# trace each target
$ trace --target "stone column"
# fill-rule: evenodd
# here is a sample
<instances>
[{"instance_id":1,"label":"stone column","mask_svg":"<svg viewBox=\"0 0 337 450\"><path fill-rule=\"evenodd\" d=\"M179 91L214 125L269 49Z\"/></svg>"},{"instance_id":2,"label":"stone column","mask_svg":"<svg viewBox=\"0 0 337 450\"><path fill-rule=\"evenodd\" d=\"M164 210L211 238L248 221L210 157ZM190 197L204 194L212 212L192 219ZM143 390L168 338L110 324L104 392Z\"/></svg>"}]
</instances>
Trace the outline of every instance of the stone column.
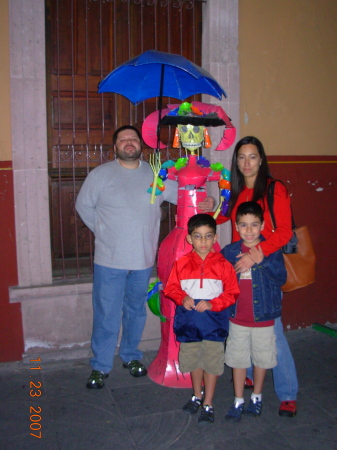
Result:
<instances>
[{"instance_id":1,"label":"stone column","mask_svg":"<svg viewBox=\"0 0 337 450\"><path fill-rule=\"evenodd\" d=\"M239 124L239 112L240 90L238 53L238 0L208 0L203 5L203 25L202 48L202 66L220 83L229 97L220 101L213 97L207 96L203 96L203 101L209 103L220 105L227 113L236 129L237 133L235 142L228 150L222 151L216 151L214 150L221 139L224 127L210 128L210 132L213 145L208 154L204 152L205 156L209 158L212 162L221 162L226 168L230 169L232 156L234 147L240 135ZM231 231L229 223L218 226L221 247L229 243L231 238ZM207 187L209 192L216 198L218 198L218 191L214 183L209 183Z\"/></svg>"},{"instance_id":2,"label":"stone column","mask_svg":"<svg viewBox=\"0 0 337 450\"><path fill-rule=\"evenodd\" d=\"M51 260L48 185L47 152L46 98L45 41L45 13L43 0L9 0L10 44L11 111L12 131L12 150L14 181L16 238L19 286L41 285L51 283L52 279Z\"/></svg>"}]
</instances>

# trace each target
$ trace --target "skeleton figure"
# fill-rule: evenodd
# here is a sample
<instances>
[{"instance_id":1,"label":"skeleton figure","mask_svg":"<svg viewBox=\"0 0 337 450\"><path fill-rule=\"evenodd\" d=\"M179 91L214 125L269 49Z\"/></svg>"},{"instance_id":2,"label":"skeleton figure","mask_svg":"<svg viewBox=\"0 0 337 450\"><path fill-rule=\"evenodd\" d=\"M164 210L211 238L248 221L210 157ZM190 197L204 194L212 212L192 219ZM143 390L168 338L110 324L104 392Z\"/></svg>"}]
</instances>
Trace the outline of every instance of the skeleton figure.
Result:
<instances>
[{"instance_id":1,"label":"skeleton figure","mask_svg":"<svg viewBox=\"0 0 337 450\"><path fill-rule=\"evenodd\" d=\"M201 147L210 148L212 144L207 130L203 125L182 124L178 124L175 132L175 136L172 147L177 148L181 146L192 153L190 155L194 155Z\"/></svg>"},{"instance_id":2,"label":"skeleton figure","mask_svg":"<svg viewBox=\"0 0 337 450\"><path fill-rule=\"evenodd\" d=\"M185 125L178 124L177 129L178 127L179 137L183 147L187 150L191 152L192 155L194 155L196 151L202 146L202 142L204 139L204 126L198 126L189 124Z\"/></svg>"}]
</instances>

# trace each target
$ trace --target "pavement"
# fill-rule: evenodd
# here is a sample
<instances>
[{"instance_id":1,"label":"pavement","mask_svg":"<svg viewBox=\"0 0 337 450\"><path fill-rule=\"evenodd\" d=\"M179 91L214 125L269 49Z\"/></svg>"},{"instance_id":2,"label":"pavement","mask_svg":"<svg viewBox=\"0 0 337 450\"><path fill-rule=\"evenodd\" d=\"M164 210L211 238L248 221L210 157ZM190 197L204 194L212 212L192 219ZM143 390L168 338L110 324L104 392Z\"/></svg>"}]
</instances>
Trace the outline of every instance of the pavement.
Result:
<instances>
[{"instance_id":1,"label":"pavement","mask_svg":"<svg viewBox=\"0 0 337 450\"><path fill-rule=\"evenodd\" d=\"M309 327L286 333L296 364L299 379L298 414L292 418L278 416L279 401L273 389L271 372L268 370L263 395L263 410L260 418L244 416L240 423L227 423L224 417L233 400L233 386L231 380L231 370L225 366L224 374L219 378L214 401L215 421L213 425L201 425L197 423L198 416L191 416L180 410L192 394L190 389L171 388L158 385L147 377L133 378L122 366L121 360L116 355L114 367L102 390L87 390L85 384L91 370L88 360L74 360L48 361L18 362L0 364L0 449L128 449L160 450L165 449L227 449L231 450L278 449L337 449L337 338ZM156 352L145 352L143 361L147 366L153 361ZM246 391L247 402L251 391ZM41 369L32 369L40 365Z\"/></svg>"}]
</instances>

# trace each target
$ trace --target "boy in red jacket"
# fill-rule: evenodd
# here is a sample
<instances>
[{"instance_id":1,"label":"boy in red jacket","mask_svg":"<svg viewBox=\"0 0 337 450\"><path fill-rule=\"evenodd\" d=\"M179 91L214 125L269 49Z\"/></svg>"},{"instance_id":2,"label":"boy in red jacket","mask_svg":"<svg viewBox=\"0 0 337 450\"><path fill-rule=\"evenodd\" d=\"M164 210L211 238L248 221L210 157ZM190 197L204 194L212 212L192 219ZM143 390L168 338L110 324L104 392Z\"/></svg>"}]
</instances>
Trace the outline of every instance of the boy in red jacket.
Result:
<instances>
[{"instance_id":1,"label":"boy in red jacket","mask_svg":"<svg viewBox=\"0 0 337 450\"><path fill-rule=\"evenodd\" d=\"M228 316L226 308L235 302L239 294L237 279L234 268L220 253L213 250L213 245L217 240L216 223L213 217L207 214L197 214L189 219L187 240L193 247L192 251L177 260L174 264L163 293L177 304L174 325L174 329L177 339L180 343L179 362L181 372L191 372L193 391L192 399L187 402L183 409L186 413L195 414L202 405L199 423L214 423L214 410L212 402L218 376L222 374L224 369L224 341L227 335L228 325ZM203 399L202 386L204 382L205 395Z\"/></svg>"}]
</instances>

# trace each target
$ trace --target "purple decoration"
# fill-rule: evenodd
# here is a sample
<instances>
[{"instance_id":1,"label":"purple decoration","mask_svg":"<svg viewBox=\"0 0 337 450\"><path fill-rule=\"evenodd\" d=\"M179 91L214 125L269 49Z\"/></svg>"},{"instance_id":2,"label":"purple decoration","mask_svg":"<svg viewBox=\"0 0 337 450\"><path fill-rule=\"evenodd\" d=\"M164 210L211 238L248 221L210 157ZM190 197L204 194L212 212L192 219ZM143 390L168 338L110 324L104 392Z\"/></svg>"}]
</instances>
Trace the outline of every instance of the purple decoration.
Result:
<instances>
[{"instance_id":1,"label":"purple decoration","mask_svg":"<svg viewBox=\"0 0 337 450\"><path fill-rule=\"evenodd\" d=\"M228 210L229 205L228 205L227 201L224 200L221 207L221 213L224 217L225 216Z\"/></svg>"},{"instance_id":2,"label":"purple decoration","mask_svg":"<svg viewBox=\"0 0 337 450\"><path fill-rule=\"evenodd\" d=\"M210 161L205 158L206 157L200 156L197 161L197 165L201 166L202 167L210 167Z\"/></svg>"}]
</instances>

